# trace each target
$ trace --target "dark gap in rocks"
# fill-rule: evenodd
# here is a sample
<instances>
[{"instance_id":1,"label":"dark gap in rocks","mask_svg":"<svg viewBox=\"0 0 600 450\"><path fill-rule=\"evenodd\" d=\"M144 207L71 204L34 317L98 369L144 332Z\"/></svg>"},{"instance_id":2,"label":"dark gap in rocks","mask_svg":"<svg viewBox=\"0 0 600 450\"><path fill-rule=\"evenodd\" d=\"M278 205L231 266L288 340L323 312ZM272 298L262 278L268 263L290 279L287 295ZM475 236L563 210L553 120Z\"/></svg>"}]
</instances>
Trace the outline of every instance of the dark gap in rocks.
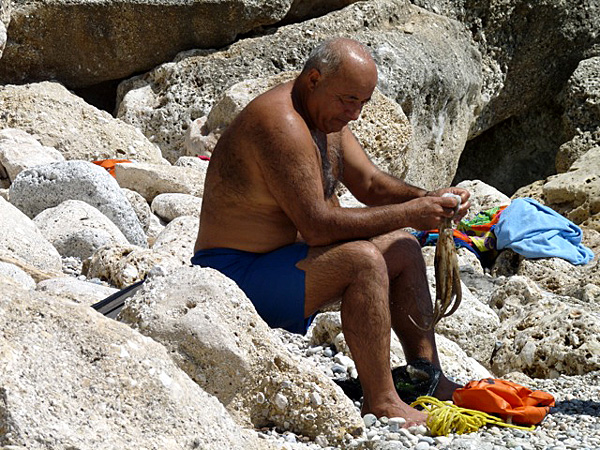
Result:
<instances>
[{"instance_id":1,"label":"dark gap in rocks","mask_svg":"<svg viewBox=\"0 0 600 450\"><path fill-rule=\"evenodd\" d=\"M515 193L517 189L556 174L555 161L556 154L560 145L572 138L568 134L562 122L562 109L557 103L550 102L533 108L519 116L512 117L496 125L475 138L467 142L459 162L453 185L465 180L480 180L509 196Z\"/></svg>"},{"instance_id":2,"label":"dark gap in rocks","mask_svg":"<svg viewBox=\"0 0 600 450\"><path fill-rule=\"evenodd\" d=\"M88 87L71 89L75 94L83 99L88 103L99 109L106 111L112 115L114 115L116 105L117 91L118 85L125 79L127 79L131 77L126 77L128 78L106 81Z\"/></svg>"}]
</instances>

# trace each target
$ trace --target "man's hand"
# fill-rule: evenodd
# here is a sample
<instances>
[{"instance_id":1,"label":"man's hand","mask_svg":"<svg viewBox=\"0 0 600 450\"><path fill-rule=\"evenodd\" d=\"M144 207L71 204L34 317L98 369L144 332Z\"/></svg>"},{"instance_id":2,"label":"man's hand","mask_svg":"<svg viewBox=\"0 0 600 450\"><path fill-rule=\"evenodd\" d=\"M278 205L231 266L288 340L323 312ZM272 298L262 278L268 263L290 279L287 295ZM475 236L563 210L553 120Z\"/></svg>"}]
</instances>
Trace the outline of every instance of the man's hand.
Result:
<instances>
[{"instance_id":1,"label":"man's hand","mask_svg":"<svg viewBox=\"0 0 600 450\"><path fill-rule=\"evenodd\" d=\"M426 197L440 197L446 193L450 193L461 196L461 203L458 212L454 215L453 219L457 224L465 216L469 209L471 205L469 199L471 194L466 189L455 187L449 187L427 192ZM449 198L450 201L454 204L454 208L456 208L456 199ZM450 217L449 215L444 217ZM448 198L444 198L447 200Z\"/></svg>"}]
</instances>

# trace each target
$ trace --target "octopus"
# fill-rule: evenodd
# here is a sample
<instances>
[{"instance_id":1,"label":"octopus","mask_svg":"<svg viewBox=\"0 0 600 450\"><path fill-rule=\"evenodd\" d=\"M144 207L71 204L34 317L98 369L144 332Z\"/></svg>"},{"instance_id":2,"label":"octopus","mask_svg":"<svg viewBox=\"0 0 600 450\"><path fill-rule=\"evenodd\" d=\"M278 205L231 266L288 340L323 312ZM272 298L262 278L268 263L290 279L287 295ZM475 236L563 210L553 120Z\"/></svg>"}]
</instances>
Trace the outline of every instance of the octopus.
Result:
<instances>
[{"instance_id":1,"label":"octopus","mask_svg":"<svg viewBox=\"0 0 600 450\"><path fill-rule=\"evenodd\" d=\"M432 319L428 326L424 327L419 326L411 317L413 324L422 330L426 331L432 329L440 320L453 314L459 308L462 298L462 293L456 249L453 236L453 231L452 218L447 218L442 220L439 227L439 234L434 259L435 276L436 286L436 296L434 306ZM460 206L460 197L453 194L449 194L458 199L457 211Z\"/></svg>"}]
</instances>

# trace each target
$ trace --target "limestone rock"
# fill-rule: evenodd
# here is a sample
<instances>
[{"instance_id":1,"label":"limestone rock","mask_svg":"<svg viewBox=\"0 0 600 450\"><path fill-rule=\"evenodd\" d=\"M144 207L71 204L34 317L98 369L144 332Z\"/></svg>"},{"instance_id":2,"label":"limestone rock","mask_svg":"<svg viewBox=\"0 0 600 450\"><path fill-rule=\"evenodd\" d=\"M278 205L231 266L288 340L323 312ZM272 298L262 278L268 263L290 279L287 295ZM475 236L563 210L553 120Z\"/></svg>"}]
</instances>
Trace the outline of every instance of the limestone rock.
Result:
<instances>
[{"instance_id":1,"label":"limestone rock","mask_svg":"<svg viewBox=\"0 0 600 450\"><path fill-rule=\"evenodd\" d=\"M63 299L90 306L108 297L118 291L117 289L91 282L82 280L72 277L62 277L58 278L48 279L40 282L37 286L37 290Z\"/></svg>"},{"instance_id":2,"label":"limestone rock","mask_svg":"<svg viewBox=\"0 0 600 450\"><path fill-rule=\"evenodd\" d=\"M36 288L36 283L34 279L27 273L16 265L9 263L0 261L0 276L6 279L6 278L11 279L14 283L22 288L27 290ZM0 286L2 283L0 280Z\"/></svg>"},{"instance_id":3,"label":"limestone rock","mask_svg":"<svg viewBox=\"0 0 600 450\"><path fill-rule=\"evenodd\" d=\"M56 78L70 87L83 87L121 78L150 69L171 58L179 51L191 48L219 48L230 44L237 36L256 28L274 23L283 18L290 8L292 0L280 0L269 2L250 0L220 1L197 0L155 1L150 3L138 0L123 2L106 0L90 3L84 0L71 1L51 0L14 1L9 37L0 67L0 83L20 83ZM165 29L169 31L169 39L164 38ZM143 28L137 25L144 22Z\"/></svg>"},{"instance_id":4,"label":"limestone rock","mask_svg":"<svg viewBox=\"0 0 600 450\"><path fill-rule=\"evenodd\" d=\"M86 274L88 278L98 278L120 289L124 288L144 279L150 272L154 268L158 266L162 270L168 271L181 267L182 261L178 257L165 253L130 245L115 245L101 248L91 257ZM187 262L189 265L189 257Z\"/></svg>"},{"instance_id":5,"label":"limestone rock","mask_svg":"<svg viewBox=\"0 0 600 450\"><path fill-rule=\"evenodd\" d=\"M493 187L479 180L466 180L456 185L467 190L471 193L470 199L471 207L464 220L469 220L475 217L479 212L499 206L510 204L510 198Z\"/></svg>"},{"instance_id":6,"label":"limestone rock","mask_svg":"<svg viewBox=\"0 0 600 450\"><path fill-rule=\"evenodd\" d=\"M600 127L594 132L587 131L577 134L570 140L561 145L556 155L555 163L557 173L563 173L568 171L574 162L586 153L592 148L600 146Z\"/></svg>"},{"instance_id":7,"label":"limestone rock","mask_svg":"<svg viewBox=\"0 0 600 450\"><path fill-rule=\"evenodd\" d=\"M452 315L441 320L435 327L436 333L443 335L459 345L466 354L487 367L496 343L495 332L500 324L498 317L490 308L475 297L463 283L462 288L462 301L457 311ZM428 267L427 271L432 299L435 299L435 284L434 271L432 267Z\"/></svg>"},{"instance_id":8,"label":"limestone rock","mask_svg":"<svg viewBox=\"0 0 600 450\"><path fill-rule=\"evenodd\" d=\"M162 163L163 159L159 149L135 128L88 104L56 82L44 82L21 86L6 85L0 87L0 128L17 128L36 136L42 145L55 148L68 160L83 160L90 161L110 158L129 159L143 162ZM5 63L3 58L0 63Z\"/></svg>"},{"instance_id":9,"label":"limestone rock","mask_svg":"<svg viewBox=\"0 0 600 450\"><path fill-rule=\"evenodd\" d=\"M600 130L600 56L596 56L579 62L577 67L569 79L562 94L565 108L564 119L567 126L572 134L580 133L585 131L592 132Z\"/></svg>"},{"instance_id":10,"label":"limestone rock","mask_svg":"<svg viewBox=\"0 0 600 450\"><path fill-rule=\"evenodd\" d=\"M209 162L208 160L203 160L196 156L182 156L176 161L174 165L178 167L187 167L194 168L203 172L206 172Z\"/></svg>"},{"instance_id":11,"label":"limestone rock","mask_svg":"<svg viewBox=\"0 0 600 450\"><path fill-rule=\"evenodd\" d=\"M153 200L151 206L153 213L154 213L167 222L169 222L178 217L183 216L194 216L199 217L202 206L202 199L188 194L168 193L157 195Z\"/></svg>"},{"instance_id":12,"label":"limestone rock","mask_svg":"<svg viewBox=\"0 0 600 450\"><path fill-rule=\"evenodd\" d=\"M119 317L167 347L178 365L208 392L218 397L238 422L247 425L261 426L269 423L281 428L312 437L324 434L331 443L340 442L345 433L359 434L363 427L361 419L348 398L328 379L307 362L302 362L284 350L283 344L257 314L252 305L236 284L215 270L196 267L188 267L177 270L166 276L151 276L128 302ZM312 392L317 392L322 400L319 405L309 399Z\"/></svg>"},{"instance_id":13,"label":"limestone rock","mask_svg":"<svg viewBox=\"0 0 600 450\"><path fill-rule=\"evenodd\" d=\"M324 15L330 12L344 7L357 1L358 0L294 0L283 22L298 22Z\"/></svg>"},{"instance_id":14,"label":"limestone rock","mask_svg":"<svg viewBox=\"0 0 600 450\"><path fill-rule=\"evenodd\" d=\"M80 200L96 208L113 222L131 243L142 246L147 246L146 237L134 211L131 205L112 176L99 166L83 161L67 161L39 166L22 171L13 182L10 189L10 202L32 218L44 210L58 205L67 200Z\"/></svg>"},{"instance_id":15,"label":"limestone rock","mask_svg":"<svg viewBox=\"0 0 600 450\"><path fill-rule=\"evenodd\" d=\"M4 49L7 41L7 28L10 21L11 9L11 2L7 1L2 1L0 4L0 58L2 58Z\"/></svg>"},{"instance_id":16,"label":"limestone rock","mask_svg":"<svg viewBox=\"0 0 600 450\"><path fill-rule=\"evenodd\" d=\"M18 173L27 168L65 160L61 153L54 148L41 145L37 139L22 130L8 128L0 131L0 166L3 166L10 180L14 180Z\"/></svg>"},{"instance_id":17,"label":"limestone rock","mask_svg":"<svg viewBox=\"0 0 600 450\"><path fill-rule=\"evenodd\" d=\"M164 229L166 224L159 218L155 215L151 213L149 227L147 231L148 244L151 248L155 243L157 238Z\"/></svg>"},{"instance_id":18,"label":"limestone rock","mask_svg":"<svg viewBox=\"0 0 600 450\"><path fill-rule=\"evenodd\" d=\"M42 234L33 221L14 206L2 198L0 198L0 256L20 260L29 265L41 271L60 273L62 267L60 254L58 252Z\"/></svg>"},{"instance_id":19,"label":"limestone rock","mask_svg":"<svg viewBox=\"0 0 600 450\"><path fill-rule=\"evenodd\" d=\"M543 191L545 180L538 180L533 183L529 184L518 189L511 197L511 199L520 198L532 198L537 201L542 205L546 205L546 202Z\"/></svg>"},{"instance_id":20,"label":"limestone rock","mask_svg":"<svg viewBox=\"0 0 600 450\"><path fill-rule=\"evenodd\" d=\"M600 145L591 149L582 156L573 164L568 172L549 177L543 187L544 196L548 205L576 224L584 226L600 231Z\"/></svg>"},{"instance_id":21,"label":"limestone rock","mask_svg":"<svg viewBox=\"0 0 600 450\"><path fill-rule=\"evenodd\" d=\"M176 218L167 225L156 238L152 249L159 252L172 255L178 258L183 265L190 265L190 259L194 253L194 247L198 233L199 225L199 215L194 216L181 216Z\"/></svg>"},{"instance_id":22,"label":"limestone rock","mask_svg":"<svg viewBox=\"0 0 600 450\"><path fill-rule=\"evenodd\" d=\"M117 164L115 172L116 179L121 187L133 190L139 193L150 203L158 195L164 193L181 193L202 197L204 186L205 173L194 168L142 163L127 164Z\"/></svg>"},{"instance_id":23,"label":"limestone rock","mask_svg":"<svg viewBox=\"0 0 600 450\"><path fill-rule=\"evenodd\" d=\"M153 448L260 449L262 443L239 428L215 398L202 390L186 375L174 365L164 347L116 321L105 318L87 306L80 305L38 292L0 289L0 352L2 356L0 383L3 394L3 411L0 421L3 445L31 448L101 448L108 443L115 448Z\"/></svg>"},{"instance_id":24,"label":"limestone rock","mask_svg":"<svg viewBox=\"0 0 600 450\"><path fill-rule=\"evenodd\" d=\"M481 82L480 56L473 46L469 34L456 22L424 11L404 1L376 0L368 2L358 2L320 18L279 28L276 33L240 41L223 50L209 54L205 52L190 52L180 55L174 62L165 64L142 76L123 82L119 89L118 117L142 129L145 135L153 137L170 161L182 151L185 132L191 122L208 114L213 105L226 89L243 80L274 75L286 71L299 70L311 49L324 39L341 35L356 38L370 47L379 66L379 87L384 95L400 104L413 127L413 138L404 160L399 163L398 173L404 173L408 182L431 188L449 184L453 176L479 101Z\"/></svg>"},{"instance_id":25,"label":"limestone rock","mask_svg":"<svg viewBox=\"0 0 600 450\"><path fill-rule=\"evenodd\" d=\"M140 194L134 191L129 189L123 188L122 190L132 207L141 225L144 232L147 234L151 224L151 216L153 215L150 207L144 197Z\"/></svg>"},{"instance_id":26,"label":"limestone rock","mask_svg":"<svg viewBox=\"0 0 600 450\"><path fill-rule=\"evenodd\" d=\"M596 314L585 308L564 303L553 297L545 297L539 301L524 306L521 310L517 310L501 324L498 334L501 344L493 358L492 368L498 376L514 371L520 371L532 377L555 378L561 374L578 375L600 369L600 327Z\"/></svg>"},{"instance_id":27,"label":"limestone rock","mask_svg":"<svg viewBox=\"0 0 600 450\"><path fill-rule=\"evenodd\" d=\"M42 233L63 257L72 256L83 260L90 257L98 249L106 245L121 244L128 244L127 239L115 224L97 209L85 202L77 200L67 200L54 207L46 209L37 215L33 220Z\"/></svg>"}]
</instances>

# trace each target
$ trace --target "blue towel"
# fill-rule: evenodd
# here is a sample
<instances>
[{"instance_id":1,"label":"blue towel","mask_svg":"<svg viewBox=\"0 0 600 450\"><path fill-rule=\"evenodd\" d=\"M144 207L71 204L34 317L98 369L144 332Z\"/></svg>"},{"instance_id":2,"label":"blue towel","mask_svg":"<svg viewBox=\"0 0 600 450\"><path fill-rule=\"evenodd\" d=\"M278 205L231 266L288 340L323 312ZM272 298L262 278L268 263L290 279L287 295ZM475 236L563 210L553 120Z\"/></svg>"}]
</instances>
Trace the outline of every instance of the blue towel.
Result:
<instances>
[{"instance_id":1,"label":"blue towel","mask_svg":"<svg viewBox=\"0 0 600 450\"><path fill-rule=\"evenodd\" d=\"M495 229L498 249L509 248L528 258L553 257L559 257L578 265L585 264L594 258L594 253L588 248L581 244L582 233L580 228L560 214L530 198L515 199L502 213Z\"/></svg>"}]
</instances>

